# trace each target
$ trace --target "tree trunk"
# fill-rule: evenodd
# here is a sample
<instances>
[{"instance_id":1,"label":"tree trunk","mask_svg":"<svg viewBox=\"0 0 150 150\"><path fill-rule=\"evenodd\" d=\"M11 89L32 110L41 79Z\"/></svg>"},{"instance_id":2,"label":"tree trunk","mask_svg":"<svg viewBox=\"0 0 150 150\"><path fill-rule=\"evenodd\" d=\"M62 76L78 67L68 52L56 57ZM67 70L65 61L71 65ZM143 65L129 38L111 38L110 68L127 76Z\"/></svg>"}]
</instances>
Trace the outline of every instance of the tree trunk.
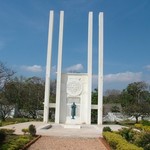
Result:
<instances>
[{"instance_id":1,"label":"tree trunk","mask_svg":"<svg viewBox=\"0 0 150 150\"><path fill-rule=\"evenodd\" d=\"M138 123L138 116L135 116L136 120L136 123Z\"/></svg>"}]
</instances>

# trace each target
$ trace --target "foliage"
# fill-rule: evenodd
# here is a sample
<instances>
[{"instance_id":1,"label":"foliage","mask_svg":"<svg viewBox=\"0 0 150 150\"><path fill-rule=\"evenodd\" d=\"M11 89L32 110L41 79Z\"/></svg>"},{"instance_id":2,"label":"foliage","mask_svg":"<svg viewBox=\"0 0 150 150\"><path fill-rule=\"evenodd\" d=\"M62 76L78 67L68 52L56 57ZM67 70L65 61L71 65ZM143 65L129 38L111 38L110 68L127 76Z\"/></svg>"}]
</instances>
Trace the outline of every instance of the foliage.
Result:
<instances>
[{"instance_id":1,"label":"foliage","mask_svg":"<svg viewBox=\"0 0 150 150\"><path fill-rule=\"evenodd\" d=\"M91 123L93 124L97 124L97 120L98 114L97 116L98 110L94 109L92 109L91 112Z\"/></svg>"},{"instance_id":2,"label":"foliage","mask_svg":"<svg viewBox=\"0 0 150 150\"><path fill-rule=\"evenodd\" d=\"M2 125L2 121L0 119L0 128Z\"/></svg>"},{"instance_id":3,"label":"foliage","mask_svg":"<svg viewBox=\"0 0 150 150\"><path fill-rule=\"evenodd\" d=\"M8 116L9 116L11 111L13 110L14 106L10 104L7 100L0 100L0 119L3 121L5 121Z\"/></svg>"},{"instance_id":4,"label":"foliage","mask_svg":"<svg viewBox=\"0 0 150 150\"><path fill-rule=\"evenodd\" d=\"M11 78L15 73L15 72L8 68L5 64L0 61L0 90L4 89L3 88L4 83L9 81Z\"/></svg>"},{"instance_id":5,"label":"foliage","mask_svg":"<svg viewBox=\"0 0 150 150\"><path fill-rule=\"evenodd\" d=\"M142 120L140 123L144 126L150 126L150 121L146 120Z\"/></svg>"},{"instance_id":6,"label":"foliage","mask_svg":"<svg viewBox=\"0 0 150 150\"><path fill-rule=\"evenodd\" d=\"M0 118L1 120L5 120L5 119L9 114L12 109L12 106L9 104L12 104L8 102L5 98L3 94L4 88L5 83L10 81L15 72L8 68L5 64L0 61Z\"/></svg>"},{"instance_id":7,"label":"foliage","mask_svg":"<svg viewBox=\"0 0 150 150\"><path fill-rule=\"evenodd\" d=\"M109 132L103 132L103 136L112 148L116 150L143 150L143 148L139 147L136 146L136 145L129 143L120 135L115 133Z\"/></svg>"},{"instance_id":8,"label":"foliage","mask_svg":"<svg viewBox=\"0 0 150 150\"><path fill-rule=\"evenodd\" d=\"M111 132L112 131L110 127L108 126L107 126L103 128L103 132L108 132L106 131Z\"/></svg>"},{"instance_id":9,"label":"foliage","mask_svg":"<svg viewBox=\"0 0 150 150\"><path fill-rule=\"evenodd\" d=\"M146 150L150 150L150 132L141 132L141 134L139 134L139 137L138 135L134 142L137 146L145 148L143 149Z\"/></svg>"},{"instance_id":10,"label":"foliage","mask_svg":"<svg viewBox=\"0 0 150 150\"><path fill-rule=\"evenodd\" d=\"M9 109L11 105L13 109L14 107L15 109L15 117L24 117L33 118L33 119L37 118L37 111L43 109L44 90L44 82L42 79L35 77L30 78L26 79L22 77L18 78L19 77L15 77L13 80L9 80L11 81L5 83L4 86L3 90L1 93L1 97L3 98L3 102L2 106L8 106ZM9 116L9 113L8 115L6 114L5 116ZM10 111L11 110L7 111L10 112ZM27 103L24 103L25 102ZM9 105L6 105L7 104Z\"/></svg>"},{"instance_id":11,"label":"foliage","mask_svg":"<svg viewBox=\"0 0 150 150\"><path fill-rule=\"evenodd\" d=\"M135 124L134 126L138 129L148 132L150 132L150 126L145 126L141 124Z\"/></svg>"},{"instance_id":12,"label":"foliage","mask_svg":"<svg viewBox=\"0 0 150 150\"><path fill-rule=\"evenodd\" d=\"M105 97L104 95L103 100L104 104L109 103L120 103L120 93L122 93L118 90L112 89L114 90L107 90L105 93ZM98 89L97 88L93 90L95 91L92 92L92 104L98 104Z\"/></svg>"},{"instance_id":13,"label":"foliage","mask_svg":"<svg viewBox=\"0 0 150 150\"><path fill-rule=\"evenodd\" d=\"M104 98L104 102L105 104L108 103L120 103L120 99L121 101L120 96L121 92L118 90L113 89L111 90L106 90Z\"/></svg>"},{"instance_id":14,"label":"foliage","mask_svg":"<svg viewBox=\"0 0 150 150\"><path fill-rule=\"evenodd\" d=\"M56 80L51 80L50 83L50 103L55 103L56 101Z\"/></svg>"},{"instance_id":15,"label":"foliage","mask_svg":"<svg viewBox=\"0 0 150 150\"><path fill-rule=\"evenodd\" d=\"M6 118L6 120L1 122L1 125L4 126L12 124L20 123L24 122L33 121L33 119L23 118Z\"/></svg>"},{"instance_id":16,"label":"foliage","mask_svg":"<svg viewBox=\"0 0 150 150\"><path fill-rule=\"evenodd\" d=\"M135 135L139 134L138 133L138 131L136 131L131 128L123 128L119 130L119 134L128 141L128 142L133 143L134 139L135 139Z\"/></svg>"},{"instance_id":17,"label":"foliage","mask_svg":"<svg viewBox=\"0 0 150 150\"><path fill-rule=\"evenodd\" d=\"M13 129L9 129L4 128L0 129L1 132L2 130L5 134L9 135L11 135L16 131Z\"/></svg>"},{"instance_id":18,"label":"foliage","mask_svg":"<svg viewBox=\"0 0 150 150\"><path fill-rule=\"evenodd\" d=\"M94 89L94 91L92 91L92 104L98 104L98 89L96 89L98 88Z\"/></svg>"},{"instance_id":19,"label":"foliage","mask_svg":"<svg viewBox=\"0 0 150 150\"><path fill-rule=\"evenodd\" d=\"M6 142L4 143L3 144L0 148L2 150L7 150L5 149L12 150L19 150L21 148L32 139L31 136L26 136L28 135L24 136L26 135L22 136L16 136L12 135L14 136L9 136Z\"/></svg>"},{"instance_id":20,"label":"foliage","mask_svg":"<svg viewBox=\"0 0 150 150\"><path fill-rule=\"evenodd\" d=\"M7 129L4 128L0 129L0 143L4 142L4 140L5 140L7 135L12 135L13 134L15 130L11 129Z\"/></svg>"},{"instance_id":21,"label":"foliage","mask_svg":"<svg viewBox=\"0 0 150 150\"><path fill-rule=\"evenodd\" d=\"M121 94L121 100L122 98L121 102L123 109L124 113L128 115L133 116L136 118L136 123L138 122L138 118L141 116L144 116L150 113L149 111L150 109L150 94L148 90L148 85L144 82L135 82L130 84L129 84L126 89L123 90Z\"/></svg>"},{"instance_id":22,"label":"foliage","mask_svg":"<svg viewBox=\"0 0 150 150\"><path fill-rule=\"evenodd\" d=\"M31 124L28 129L29 129L29 132L31 136L35 136L36 134L36 130L35 126Z\"/></svg>"},{"instance_id":23,"label":"foliage","mask_svg":"<svg viewBox=\"0 0 150 150\"><path fill-rule=\"evenodd\" d=\"M112 112L120 112L120 108L119 107L115 105L116 106L112 106L111 111Z\"/></svg>"},{"instance_id":24,"label":"foliage","mask_svg":"<svg viewBox=\"0 0 150 150\"><path fill-rule=\"evenodd\" d=\"M130 149L136 149L130 145L132 147L128 147L130 146L125 144L128 142L130 142L127 144L133 144L139 147L141 147L145 150L149 150L150 148L150 130L148 131L144 130L138 131L132 128L124 128L120 129L118 132L114 133L116 132L103 132L103 135L104 137L108 142L113 149L119 149L117 150L123 149L121 150ZM150 127L148 126L144 126L141 124L135 124L136 127L140 128L145 127ZM123 147L121 146L125 145L125 147Z\"/></svg>"},{"instance_id":25,"label":"foliage","mask_svg":"<svg viewBox=\"0 0 150 150\"><path fill-rule=\"evenodd\" d=\"M29 133L29 129L27 128L23 128L22 131L24 134L25 135L27 133Z\"/></svg>"},{"instance_id":26,"label":"foliage","mask_svg":"<svg viewBox=\"0 0 150 150\"><path fill-rule=\"evenodd\" d=\"M5 139L6 138L6 134L4 130L0 130L0 143L2 143Z\"/></svg>"}]
</instances>

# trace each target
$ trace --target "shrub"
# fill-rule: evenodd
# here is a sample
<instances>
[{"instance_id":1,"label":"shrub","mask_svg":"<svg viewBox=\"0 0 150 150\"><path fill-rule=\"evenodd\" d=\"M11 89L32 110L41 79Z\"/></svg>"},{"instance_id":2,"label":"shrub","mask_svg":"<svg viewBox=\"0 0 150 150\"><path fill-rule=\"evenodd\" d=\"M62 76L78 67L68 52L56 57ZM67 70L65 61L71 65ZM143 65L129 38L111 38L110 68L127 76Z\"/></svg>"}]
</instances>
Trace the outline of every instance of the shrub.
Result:
<instances>
[{"instance_id":1,"label":"shrub","mask_svg":"<svg viewBox=\"0 0 150 150\"><path fill-rule=\"evenodd\" d=\"M35 126L31 124L29 127L29 131L30 135L35 136L36 134L36 130Z\"/></svg>"},{"instance_id":2,"label":"shrub","mask_svg":"<svg viewBox=\"0 0 150 150\"><path fill-rule=\"evenodd\" d=\"M135 135L139 134L137 133L139 132L135 131L131 128L123 128L119 130L119 134L128 141L132 143L134 141L135 137Z\"/></svg>"},{"instance_id":3,"label":"shrub","mask_svg":"<svg viewBox=\"0 0 150 150\"><path fill-rule=\"evenodd\" d=\"M143 125L141 124L135 124L135 126L134 124L135 128L140 129L141 130Z\"/></svg>"},{"instance_id":4,"label":"shrub","mask_svg":"<svg viewBox=\"0 0 150 150\"><path fill-rule=\"evenodd\" d=\"M108 126L107 126L103 128L103 132L108 132L106 131L111 132L112 132L111 128Z\"/></svg>"},{"instance_id":5,"label":"shrub","mask_svg":"<svg viewBox=\"0 0 150 150\"><path fill-rule=\"evenodd\" d=\"M5 140L6 136L6 133L2 130L0 130L0 143L1 143Z\"/></svg>"},{"instance_id":6,"label":"shrub","mask_svg":"<svg viewBox=\"0 0 150 150\"><path fill-rule=\"evenodd\" d=\"M150 132L150 126L144 126L141 124L135 124L135 127L138 129L143 130L147 132Z\"/></svg>"},{"instance_id":7,"label":"shrub","mask_svg":"<svg viewBox=\"0 0 150 150\"><path fill-rule=\"evenodd\" d=\"M1 129L0 130L3 131L4 131L6 135L11 135L16 131L13 129L9 129L3 128Z\"/></svg>"},{"instance_id":8,"label":"shrub","mask_svg":"<svg viewBox=\"0 0 150 150\"><path fill-rule=\"evenodd\" d=\"M109 132L103 132L103 136L112 148L112 149L119 150L143 150L143 148L139 147L136 146L136 145L129 143L120 135L115 133Z\"/></svg>"},{"instance_id":9,"label":"shrub","mask_svg":"<svg viewBox=\"0 0 150 150\"><path fill-rule=\"evenodd\" d=\"M30 139L26 138L20 138L16 140L16 143L19 149L20 148L24 146L24 145L30 141Z\"/></svg>"},{"instance_id":10,"label":"shrub","mask_svg":"<svg viewBox=\"0 0 150 150\"><path fill-rule=\"evenodd\" d=\"M22 132L24 133L24 135L27 133L29 133L29 129L28 128L24 128L23 130L22 128Z\"/></svg>"},{"instance_id":11,"label":"shrub","mask_svg":"<svg viewBox=\"0 0 150 150\"><path fill-rule=\"evenodd\" d=\"M142 120L141 123L143 126L150 126L150 121L146 120Z\"/></svg>"},{"instance_id":12,"label":"shrub","mask_svg":"<svg viewBox=\"0 0 150 150\"><path fill-rule=\"evenodd\" d=\"M0 119L0 128L2 125L2 121Z\"/></svg>"},{"instance_id":13,"label":"shrub","mask_svg":"<svg viewBox=\"0 0 150 150\"><path fill-rule=\"evenodd\" d=\"M140 135L136 138L134 143L139 146L144 148L144 150L150 150L150 132L141 132L143 133L139 134Z\"/></svg>"}]
</instances>

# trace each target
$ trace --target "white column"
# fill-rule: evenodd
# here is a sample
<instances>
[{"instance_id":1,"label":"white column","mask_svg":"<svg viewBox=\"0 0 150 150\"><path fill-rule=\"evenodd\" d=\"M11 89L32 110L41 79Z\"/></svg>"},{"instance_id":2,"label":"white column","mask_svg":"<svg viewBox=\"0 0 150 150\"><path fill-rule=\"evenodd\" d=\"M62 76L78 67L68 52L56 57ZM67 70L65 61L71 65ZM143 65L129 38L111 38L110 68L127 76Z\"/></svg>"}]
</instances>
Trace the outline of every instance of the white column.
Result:
<instances>
[{"instance_id":1,"label":"white column","mask_svg":"<svg viewBox=\"0 0 150 150\"><path fill-rule=\"evenodd\" d=\"M88 100L87 113L88 111L87 118L87 123L90 124L91 124L91 100L92 84L92 47L93 31L93 12L89 12L88 21L88 69L87 67L88 73Z\"/></svg>"},{"instance_id":2,"label":"white column","mask_svg":"<svg viewBox=\"0 0 150 150\"><path fill-rule=\"evenodd\" d=\"M99 15L99 32L98 47L98 54L99 52L98 57L98 124L102 124L103 122L103 12L100 12Z\"/></svg>"},{"instance_id":3,"label":"white column","mask_svg":"<svg viewBox=\"0 0 150 150\"><path fill-rule=\"evenodd\" d=\"M60 11L60 19L59 32L59 36L58 51L58 55L57 70L57 78L56 93L56 100L55 115L55 123L61 123L59 122L60 120L60 102L61 86L61 76L62 60L62 54L63 38L63 33L64 17L64 11Z\"/></svg>"},{"instance_id":4,"label":"white column","mask_svg":"<svg viewBox=\"0 0 150 150\"><path fill-rule=\"evenodd\" d=\"M49 102L50 86L50 79L51 63L51 58L52 46L52 42L53 28L54 12L52 11L50 11L49 24L49 28L48 39L47 54L47 58L46 69L46 73L45 86L45 90L44 105L44 113L43 122L47 122L46 123L48 122L49 114Z\"/></svg>"}]
</instances>

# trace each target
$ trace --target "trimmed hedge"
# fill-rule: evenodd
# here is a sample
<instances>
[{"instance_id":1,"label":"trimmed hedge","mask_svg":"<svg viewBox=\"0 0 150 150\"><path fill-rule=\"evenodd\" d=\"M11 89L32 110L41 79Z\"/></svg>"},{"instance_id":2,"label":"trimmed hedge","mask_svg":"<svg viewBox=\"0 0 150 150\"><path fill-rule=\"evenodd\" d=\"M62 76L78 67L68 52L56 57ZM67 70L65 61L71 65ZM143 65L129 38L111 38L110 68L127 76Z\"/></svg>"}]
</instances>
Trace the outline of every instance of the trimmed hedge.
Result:
<instances>
[{"instance_id":1,"label":"trimmed hedge","mask_svg":"<svg viewBox=\"0 0 150 150\"><path fill-rule=\"evenodd\" d=\"M103 128L103 132L109 131L107 132L112 132L111 128L108 126L107 126Z\"/></svg>"},{"instance_id":2,"label":"trimmed hedge","mask_svg":"<svg viewBox=\"0 0 150 150\"><path fill-rule=\"evenodd\" d=\"M143 148L139 147L136 146L136 145L129 143L120 135L115 133L109 132L103 132L103 136L112 148L116 150L143 150Z\"/></svg>"}]
</instances>

